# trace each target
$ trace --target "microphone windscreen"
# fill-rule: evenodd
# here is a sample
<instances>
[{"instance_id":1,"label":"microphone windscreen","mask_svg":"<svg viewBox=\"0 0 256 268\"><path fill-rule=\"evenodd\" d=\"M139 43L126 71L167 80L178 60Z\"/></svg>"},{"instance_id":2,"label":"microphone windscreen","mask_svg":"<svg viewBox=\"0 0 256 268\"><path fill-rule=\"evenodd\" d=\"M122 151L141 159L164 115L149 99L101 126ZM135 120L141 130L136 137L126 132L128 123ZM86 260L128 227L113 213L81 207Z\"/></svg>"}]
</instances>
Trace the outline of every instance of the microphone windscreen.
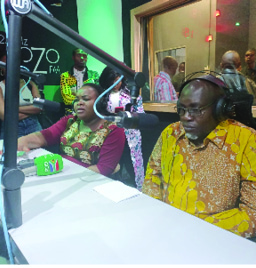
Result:
<instances>
[{"instance_id":1,"label":"microphone windscreen","mask_svg":"<svg viewBox=\"0 0 256 268\"><path fill-rule=\"evenodd\" d=\"M40 109L44 109L44 110L58 112L60 109L60 103L56 102L43 99L38 98L34 98L33 100L33 104L35 107L39 107Z\"/></svg>"},{"instance_id":2,"label":"microphone windscreen","mask_svg":"<svg viewBox=\"0 0 256 268\"><path fill-rule=\"evenodd\" d=\"M142 113L137 113L138 118L139 116L138 127L136 128L141 129L147 129L152 128L158 125L159 123L159 119L156 115L152 114Z\"/></svg>"},{"instance_id":3,"label":"microphone windscreen","mask_svg":"<svg viewBox=\"0 0 256 268\"><path fill-rule=\"evenodd\" d=\"M44 104L44 109L48 110L49 111L54 111L56 112L60 110L60 103L52 101L47 100L43 100L45 101Z\"/></svg>"},{"instance_id":4,"label":"microphone windscreen","mask_svg":"<svg viewBox=\"0 0 256 268\"><path fill-rule=\"evenodd\" d=\"M155 127L159 122L159 120L157 116L153 114L141 113L131 112L133 113L127 112L120 112L116 115L121 119L117 124L118 127L121 127L129 129L149 129Z\"/></svg>"},{"instance_id":5,"label":"microphone windscreen","mask_svg":"<svg viewBox=\"0 0 256 268\"><path fill-rule=\"evenodd\" d=\"M46 155L40 156L35 158L34 161L34 163L37 168L37 175L42 176L44 176L54 174L60 172L63 168L63 160L61 155L57 154L48 154Z\"/></svg>"}]
</instances>

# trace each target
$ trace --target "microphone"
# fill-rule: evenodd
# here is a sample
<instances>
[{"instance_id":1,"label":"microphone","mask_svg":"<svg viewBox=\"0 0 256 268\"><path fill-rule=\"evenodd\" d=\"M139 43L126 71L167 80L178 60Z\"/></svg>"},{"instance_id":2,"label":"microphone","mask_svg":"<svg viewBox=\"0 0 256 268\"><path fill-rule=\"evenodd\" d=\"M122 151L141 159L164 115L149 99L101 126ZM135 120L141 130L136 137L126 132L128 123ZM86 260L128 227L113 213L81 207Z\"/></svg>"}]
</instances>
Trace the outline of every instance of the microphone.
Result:
<instances>
[{"instance_id":1,"label":"microphone","mask_svg":"<svg viewBox=\"0 0 256 268\"><path fill-rule=\"evenodd\" d=\"M134 77L134 83L130 88L131 103L132 105L136 105L137 103L137 99L139 95L140 89L141 88L145 85L146 80L144 74L141 72L137 72Z\"/></svg>"},{"instance_id":2,"label":"microphone","mask_svg":"<svg viewBox=\"0 0 256 268\"><path fill-rule=\"evenodd\" d=\"M130 87L131 104L132 105L136 105L137 103L137 99L139 95L140 88L138 86L134 85Z\"/></svg>"},{"instance_id":3,"label":"microphone","mask_svg":"<svg viewBox=\"0 0 256 268\"><path fill-rule=\"evenodd\" d=\"M120 128L133 129L149 129L155 127L159 122L159 120L157 116L152 114L141 113L137 113L133 112L133 113L127 111L123 112L124 111L117 113L117 116L104 116L104 120L105 119L109 121L113 121L116 122L118 127Z\"/></svg>"},{"instance_id":4,"label":"microphone","mask_svg":"<svg viewBox=\"0 0 256 268\"><path fill-rule=\"evenodd\" d=\"M33 103L34 106L41 109L47 109L49 111L58 112L60 109L60 103L56 102L43 99L38 98L34 98Z\"/></svg>"},{"instance_id":5,"label":"microphone","mask_svg":"<svg viewBox=\"0 0 256 268\"><path fill-rule=\"evenodd\" d=\"M58 173L63 169L63 160L61 155L57 154L46 154L48 155L43 155L35 158L33 159L22 160L17 164L17 168L21 170L25 175L26 177L36 175L41 176L45 176Z\"/></svg>"}]
</instances>

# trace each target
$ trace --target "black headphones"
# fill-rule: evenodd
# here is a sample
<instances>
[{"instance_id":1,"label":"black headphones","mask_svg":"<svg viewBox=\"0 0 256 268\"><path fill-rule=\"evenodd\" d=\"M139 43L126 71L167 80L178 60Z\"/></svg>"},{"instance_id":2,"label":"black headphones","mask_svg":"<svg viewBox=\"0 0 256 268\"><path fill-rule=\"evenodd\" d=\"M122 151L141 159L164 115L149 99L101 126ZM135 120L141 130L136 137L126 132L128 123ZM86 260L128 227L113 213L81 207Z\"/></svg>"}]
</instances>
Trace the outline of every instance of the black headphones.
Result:
<instances>
[{"instance_id":1,"label":"black headphones","mask_svg":"<svg viewBox=\"0 0 256 268\"><path fill-rule=\"evenodd\" d=\"M205 76L193 77L197 74L203 72L197 72L190 75L189 74L189 79L188 79L181 85L179 93L179 98L180 96L182 91L185 86L191 82L195 80L202 80L207 81L221 88L222 88L225 93L225 95L220 98L216 101L215 106L213 113L215 119L220 122L228 118L232 118L235 116L235 112L234 105L232 101L229 96L229 91L227 85L220 79L211 74L203 75Z\"/></svg>"},{"instance_id":2,"label":"black headphones","mask_svg":"<svg viewBox=\"0 0 256 268\"><path fill-rule=\"evenodd\" d=\"M180 97L182 91L185 86L189 83L194 80L204 80L209 82L222 88L225 93L225 95L220 98L216 101L214 112L214 118L220 122L228 118L236 120L252 128L256 129L256 122L252 114L253 95L249 94L246 90L240 91L235 88L230 88L226 82L224 77L220 73L212 72L206 74L206 75L198 77L192 77L199 73L207 73L202 71L203 72L198 72L190 74L188 79L182 84L180 89L179 96ZM216 74L223 78L223 81L210 73Z\"/></svg>"}]
</instances>

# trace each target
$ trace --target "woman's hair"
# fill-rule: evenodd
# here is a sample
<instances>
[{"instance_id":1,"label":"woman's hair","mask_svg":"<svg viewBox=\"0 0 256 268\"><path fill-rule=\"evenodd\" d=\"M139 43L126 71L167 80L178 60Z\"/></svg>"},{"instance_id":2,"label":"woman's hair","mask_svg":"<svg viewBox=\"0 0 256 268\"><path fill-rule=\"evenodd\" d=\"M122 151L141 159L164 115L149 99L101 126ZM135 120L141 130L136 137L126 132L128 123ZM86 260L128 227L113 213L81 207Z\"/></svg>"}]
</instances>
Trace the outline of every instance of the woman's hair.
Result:
<instances>
[{"instance_id":1,"label":"woman's hair","mask_svg":"<svg viewBox=\"0 0 256 268\"><path fill-rule=\"evenodd\" d=\"M98 96L104 92L103 88L99 85L92 83L86 83L82 86L84 87L87 86L91 87L97 92Z\"/></svg>"},{"instance_id":2,"label":"woman's hair","mask_svg":"<svg viewBox=\"0 0 256 268\"><path fill-rule=\"evenodd\" d=\"M100 76L99 81L100 84L102 88L107 89L111 86L113 85L115 79L121 76L120 74L109 67L105 67ZM125 76L122 80L121 90L122 89L124 89L126 87Z\"/></svg>"},{"instance_id":3,"label":"woman's hair","mask_svg":"<svg viewBox=\"0 0 256 268\"><path fill-rule=\"evenodd\" d=\"M103 96L98 102L96 106L98 112L105 115L110 114L107 111L107 101L106 96ZM103 88L99 85L92 83L87 83L83 85L83 87L88 86L93 88L94 89L98 96L104 92Z\"/></svg>"}]
</instances>

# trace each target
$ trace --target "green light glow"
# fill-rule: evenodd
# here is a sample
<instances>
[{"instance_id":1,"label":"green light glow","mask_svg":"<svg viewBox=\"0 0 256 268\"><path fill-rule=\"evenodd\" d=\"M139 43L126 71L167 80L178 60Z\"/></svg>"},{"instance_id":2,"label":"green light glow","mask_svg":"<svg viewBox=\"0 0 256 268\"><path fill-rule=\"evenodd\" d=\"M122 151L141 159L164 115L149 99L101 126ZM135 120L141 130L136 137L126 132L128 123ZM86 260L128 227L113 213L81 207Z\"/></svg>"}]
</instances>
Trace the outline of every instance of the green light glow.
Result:
<instances>
[{"instance_id":1,"label":"green light glow","mask_svg":"<svg viewBox=\"0 0 256 268\"><path fill-rule=\"evenodd\" d=\"M93 44L120 61L123 61L123 49L122 26L122 16L121 18L122 11L121 0L77 0L77 4L78 26L79 34ZM87 64L88 68L99 72L100 74L106 65L92 57L88 56L88 60Z\"/></svg>"},{"instance_id":2,"label":"green light glow","mask_svg":"<svg viewBox=\"0 0 256 268\"><path fill-rule=\"evenodd\" d=\"M236 21L235 26L240 26L240 24L241 23L237 22Z\"/></svg>"}]
</instances>

